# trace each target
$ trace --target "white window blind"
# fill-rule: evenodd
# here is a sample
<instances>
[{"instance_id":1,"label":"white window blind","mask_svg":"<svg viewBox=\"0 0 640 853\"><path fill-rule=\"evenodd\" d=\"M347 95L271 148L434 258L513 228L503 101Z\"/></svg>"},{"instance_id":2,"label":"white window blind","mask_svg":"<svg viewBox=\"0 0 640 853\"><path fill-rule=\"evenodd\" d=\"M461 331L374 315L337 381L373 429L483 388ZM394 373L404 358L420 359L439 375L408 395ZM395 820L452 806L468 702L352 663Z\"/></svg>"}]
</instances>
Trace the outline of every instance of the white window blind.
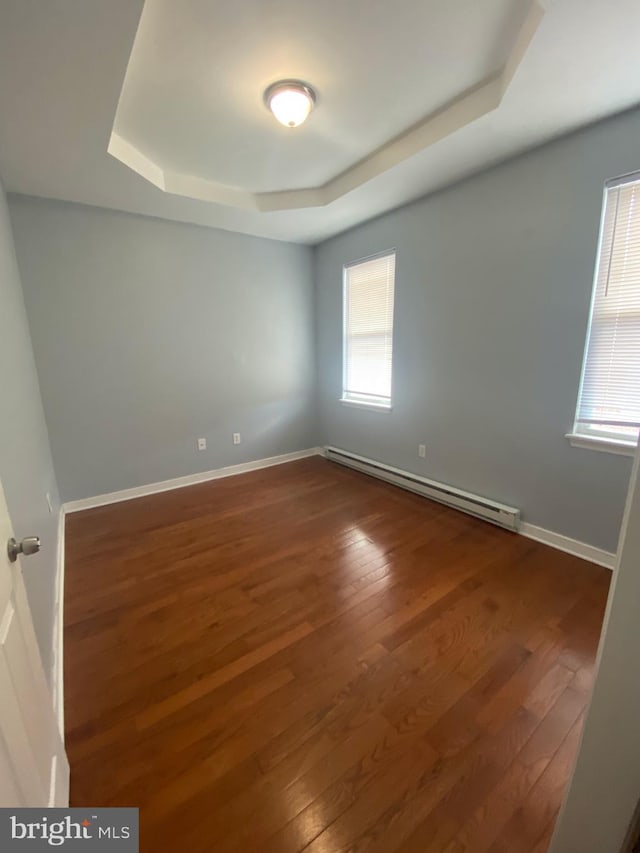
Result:
<instances>
[{"instance_id":1,"label":"white window blind","mask_svg":"<svg viewBox=\"0 0 640 853\"><path fill-rule=\"evenodd\" d=\"M343 400L387 407L391 404L395 257L393 252L344 267L344 355Z\"/></svg>"},{"instance_id":2,"label":"white window blind","mask_svg":"<svg viewBox=\"0 0 640 853\"><path fill-rule=\"evenodd\" d=\"M640 425L640 174L606 189L589 329L586 345L582 380L577 409L574 432L605 438L636 442Z\"/></svg>"}]
</instances>

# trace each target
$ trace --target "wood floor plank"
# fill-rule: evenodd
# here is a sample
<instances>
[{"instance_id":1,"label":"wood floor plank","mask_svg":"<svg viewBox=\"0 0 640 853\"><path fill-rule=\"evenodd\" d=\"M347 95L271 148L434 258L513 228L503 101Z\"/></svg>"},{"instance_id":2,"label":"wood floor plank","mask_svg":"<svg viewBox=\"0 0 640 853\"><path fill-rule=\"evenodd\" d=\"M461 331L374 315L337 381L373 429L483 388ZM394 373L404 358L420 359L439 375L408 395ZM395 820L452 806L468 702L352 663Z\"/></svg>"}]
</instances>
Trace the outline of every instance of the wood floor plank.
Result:
<instances>
[{"instance_id":1,"label":"wood floor plank","mask_svg":"<svg viewBox=\"0 0 640 853\"><path fill-rule=\"evenodd\" d=\"M541 837L546 834L560 807L565 787L567 783L581 734L583 720L582 715L574 724L559 748L532 789L507 823L490 849L492 853L528 853L536 847Z\"/></svg>"},{"instance_id":2,"label":"wood floor plank","mask_svg":"<svg viewBox=\"0 0 640 853\"><path fill-rule=\"evenodd\" d=\"M133 805L141 808L141 851L309 853L430 853L542 853L548 844L575 751L593 677L593 666L609 583L608 571L318 458L314 458L67 516L66 526L65 643L65 705L72 806Z\"/></svg>"},{"instance_id":3,"label":"wood floor plank","mask_svg":"<svg viewBox=\"0 0 640 853\"><path fill-rule=\"evenodd\" d=\"M445 853L452 853L457 850L465 850L483 853L490 847L504 826L523 802L531 789L540 777L584 708L585 697L568 687L527 741L511 764L492 789L487 788L486 796L472 815L458 829L455 841Z\"/></svg>"}]
</instances>

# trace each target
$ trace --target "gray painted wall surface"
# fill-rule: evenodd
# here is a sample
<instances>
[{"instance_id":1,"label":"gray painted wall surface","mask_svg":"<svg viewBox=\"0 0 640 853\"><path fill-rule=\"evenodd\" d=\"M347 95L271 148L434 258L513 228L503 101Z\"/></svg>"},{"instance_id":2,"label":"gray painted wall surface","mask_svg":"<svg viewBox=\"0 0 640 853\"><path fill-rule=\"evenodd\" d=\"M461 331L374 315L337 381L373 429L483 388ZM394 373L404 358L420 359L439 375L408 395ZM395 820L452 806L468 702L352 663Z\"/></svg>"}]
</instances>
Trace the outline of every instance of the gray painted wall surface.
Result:
<instances>
[{"instance_id":1,"label":"gray painted wall surface","mask_svg":"<svg viewBox=\"0 0 640 853\"><path fill-rule=\"evenodd\" d=\"M16 536L39 535L42 541L42 552L23 560L24 579L46 675L50 680L53 657L53 636L59 502L37 375L15 254L11 228L4 190L0 183L0 387L2 394L0 405L0 474ZM45 495L50 492L54 513L49 513Z\"/></svg>"},{"instance_id":2,"label":"gray painted wall surface","mask_svg":"<svg viewBox=\"0 0 640 853\"><path fill-rule=\"evenodd\" d=\"M635 111L551 144L319 245L315 259L320 410L324 441L521 508L526 521L609 550L615 550L631 466L631 459L571 447L563 435L572 428L590 303L604 180L640 168L640 111ZM342 264L393 247L397 248L393 412L384 414L341 407ZM419 442L428 446L425 461L416 456Z\"/></svg>"},{"instance_id":3,"label":"gray painted wall surface","mask_svg":"<svg viewBox=\"0 0 640 853\"><path fill-rule=\"evenodd\" d=\"M318 442L315 402L312 255L310 248L87 207L15 196L9 199L17 252L60 492L65 502L314 446ZM208 450L197 452L196 437L206 437ZM242 445L232 445L232 432L241 432Z\"/></svg>"}]
</instances>

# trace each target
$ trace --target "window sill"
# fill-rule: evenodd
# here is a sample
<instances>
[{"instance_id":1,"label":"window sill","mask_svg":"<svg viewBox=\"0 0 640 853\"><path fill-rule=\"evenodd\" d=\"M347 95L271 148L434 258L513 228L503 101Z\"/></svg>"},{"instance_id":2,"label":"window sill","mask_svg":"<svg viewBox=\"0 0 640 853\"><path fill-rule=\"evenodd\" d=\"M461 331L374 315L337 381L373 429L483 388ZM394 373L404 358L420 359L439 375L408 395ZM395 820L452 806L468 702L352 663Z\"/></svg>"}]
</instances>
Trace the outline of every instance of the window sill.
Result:
<instances>
[{"instance_id":1,"label":"window sill","mask_svg":"<svg viewBox=\"0 0 640 853\"><path fill-rule=\"evenodd\" d=\"M573 433L569 433L565 435L571 446L619 455L630 456L634 456L636 451L636 445L630 442L620 441L612 439L596 437Z\"/></svg>"},{"instance_id":2,"label":"window sill","mask_svg":"<svg viewBox=\"0 0 640 853\"><path fill-rule=\"evenodd\" d=\"M392 406L390 405L379 404L370 402L358 401L345 398L340 398L340 403L345 406L360 409L364 409L374 411L381 413L388 413L392 411Z\"/></svg>"}]
</instances>

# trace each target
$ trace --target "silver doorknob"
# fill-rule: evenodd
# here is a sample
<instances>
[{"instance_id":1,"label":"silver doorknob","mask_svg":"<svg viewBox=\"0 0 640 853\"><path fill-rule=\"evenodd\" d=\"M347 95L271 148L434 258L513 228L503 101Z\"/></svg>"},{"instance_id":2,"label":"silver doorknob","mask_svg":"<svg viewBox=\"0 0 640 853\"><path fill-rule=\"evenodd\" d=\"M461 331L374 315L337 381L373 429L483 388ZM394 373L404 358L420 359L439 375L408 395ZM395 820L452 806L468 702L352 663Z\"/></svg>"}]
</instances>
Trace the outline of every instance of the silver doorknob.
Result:
<instances>
[{"instance_id":1,"label":"silver doorknob","mask_svg":"<svg viewBox=\"0 0 640 853\"><path fill-rule=\"evenodd\" d=\"M7 547L7 553L10 562L15 562L19 554L27 556L37 553L40 549L40 539L36 536L24 537L19 543L13 537L8 540Z\"/></svg>"}]
</instances>

